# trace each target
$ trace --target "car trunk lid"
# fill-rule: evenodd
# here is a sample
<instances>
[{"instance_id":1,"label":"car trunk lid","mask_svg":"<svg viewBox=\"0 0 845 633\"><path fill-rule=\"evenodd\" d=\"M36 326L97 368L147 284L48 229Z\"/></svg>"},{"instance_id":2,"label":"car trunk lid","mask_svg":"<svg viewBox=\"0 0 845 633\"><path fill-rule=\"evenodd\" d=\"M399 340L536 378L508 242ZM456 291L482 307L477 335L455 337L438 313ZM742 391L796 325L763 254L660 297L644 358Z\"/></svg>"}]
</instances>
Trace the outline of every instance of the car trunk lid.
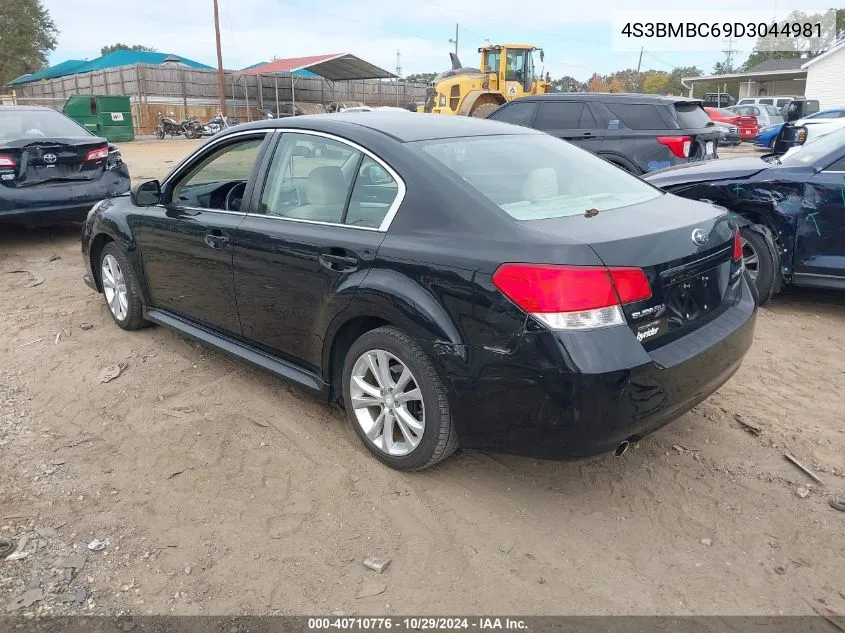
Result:
<instances>
[{"instance_id":1,"label":"car trunk lid","mask_svg":"<svg viewBox=\"0 0 845 633\"><path fill-rule=\"evenodd\" d=\"M26 187L50 183L95 180L100 178L105 171L109 150L107 140L96 137L83 138L23 139L5 139L0 147L0 184L9 187Z\"/></svg>"},{"instance_id":2,"label":"car trunk lid","mask_svg":"<svg viewBox=\"0 0 845 633\"><path fill-rule=\"evenodd\" d=\"M622 306L625 317L631 329L641 342L649 347L669 342L702 325L718 315L729 288L736 280L740 264L733 261L735 227L728 213L716 207L667 194L642 204L591 214L520 223L541 233L551 240L558 239L574 240L588 245L607 267L637 267L644 271L651 287L651 296L647 299Z\"/></svg>"},{"instance_id":3,"label":"car trunk lid","mask_svg":"<svg viewBox=\"0 0 845 633\"><path fill-rule=\"evenodd\" d=\"M702 102L685 100L673 103L670 109L673 117L679 128L680 133L689 135L691 140L688 156L689 161L709 160L717 157L716 152L716 146L720 136L719 129L706 113L702 106Z\"/></svg>"}]
</instances>

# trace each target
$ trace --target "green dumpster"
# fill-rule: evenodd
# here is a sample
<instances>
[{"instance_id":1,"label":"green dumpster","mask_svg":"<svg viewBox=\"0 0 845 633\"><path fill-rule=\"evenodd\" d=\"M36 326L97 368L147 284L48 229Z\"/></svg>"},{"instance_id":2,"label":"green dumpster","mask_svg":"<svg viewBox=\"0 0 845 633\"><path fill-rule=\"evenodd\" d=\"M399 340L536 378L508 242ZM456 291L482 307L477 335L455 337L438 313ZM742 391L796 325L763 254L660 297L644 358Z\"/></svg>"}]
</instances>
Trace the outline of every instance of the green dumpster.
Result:
<instances>
[{"instance_id":1,"label":"green dumpster","mask_svg":"<svg viewBox=\"0 0 845 633\"><path fill-rule=\"evenodd\" d=\"M134 132L129 96L83 95L74 95L69 98L63 108L63 112L93 133L113 142L129 141L134 140Z\"/></svg>"}]
</instances>

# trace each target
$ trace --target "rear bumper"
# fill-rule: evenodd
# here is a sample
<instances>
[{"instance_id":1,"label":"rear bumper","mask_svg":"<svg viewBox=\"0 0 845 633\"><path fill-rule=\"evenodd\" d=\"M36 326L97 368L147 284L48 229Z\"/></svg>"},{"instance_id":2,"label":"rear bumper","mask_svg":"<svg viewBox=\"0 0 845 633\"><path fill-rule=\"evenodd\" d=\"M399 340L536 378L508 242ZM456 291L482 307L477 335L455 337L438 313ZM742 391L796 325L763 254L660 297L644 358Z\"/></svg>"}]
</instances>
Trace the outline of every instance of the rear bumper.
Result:
<instances>
[{"instance_id":1,"label":"rear bumper","mask_svg":"<svg viewBox=\"0 0 845 633\"><path fill-rule=\"evenodd\" d=\"M756 299L744 278L730 307L712 321L692 333L647 354L627 327L567 335L546 332L525 333L513 354L497 354L484 350L472 350L474 375L452 379L449 394L462 447L553 459L577 459L612 451L623 441L636 441L682 415L712 394L736 372L752 342L756 313Z\"/></svg>"},{"instance_id":2,"label":"rear bumper","mask_svg":"<svg viewBox=\"0 0 845 633\"><path fill-rule=\"evenodd\" d=\"M12 188L0 185L0 222L17 222L31 224L50 224L59 222L82 221L93 205L102 199L126 193L130 188L130 177L126 165L122 165L116 169L105 171L99 180L74 183L63 183L36 185L29 187Z\"/></svg>"}]
</instances>

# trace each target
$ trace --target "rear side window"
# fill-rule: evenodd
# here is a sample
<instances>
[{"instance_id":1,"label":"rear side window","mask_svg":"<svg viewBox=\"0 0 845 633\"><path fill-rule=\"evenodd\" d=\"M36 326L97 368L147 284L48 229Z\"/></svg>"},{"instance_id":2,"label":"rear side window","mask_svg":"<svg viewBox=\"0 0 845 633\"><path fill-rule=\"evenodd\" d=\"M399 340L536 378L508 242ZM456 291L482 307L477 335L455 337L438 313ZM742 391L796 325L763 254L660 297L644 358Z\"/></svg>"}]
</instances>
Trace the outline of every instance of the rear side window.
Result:
<instances>
[{"instance_id":1,"label":"rear side window","mask_svg":"<svg viewBox=\"0 0 845 633\"><path fill-rule=\"evenodd\" d=\"M678 102L673 105L680 129L694 129L706 127L711 122L709 117L702 107L698 103L692 102Z\"/></svg>"},{"instance_id":2,"label":"rear side window","mask_svg":"<svg viewBox=\"0 0 845 633\"><path fill-rule=\"evenodd\" d=\"M530 126L535 112L538 105L534 102L513 103L491 114L488 118L498 121L523 126Z\"/></svg>"},{"instance_id":3,"label":"rear side window","mask_svg":"<svg viewBox=\"0 0 845 633\"><path fill-rule=\"evenodd\" d=\"M774 101L773 99L761 99L757 102L760 104L769 105L773 105ZM787 100L779 100L777 105L782 105L782 104L787 102Z\"/></svg>"},{"instance_id":4,"label":"rear side window","mask_svg":"<svg viewBox=\"0 0 845 633\"><path fill-rule=\"evenodd\" d=\"M660 114L656 106L647 104L635 104L605 103L606 106L627 128L635 130L664 130L667 126Z\"/></svg>"},{"instance_id":5,"label":"rear side window","mask_svg":"<svg viewBox=\"0 0 845 633\"><path fill-rule=\"evenodd\" d=\"M534 127L541 130L570 129L593 129L596 125L595 120L586 104L579 102L549 102L541 103Z\"/></svg>"},{"instance_id":6,"label":"rear side window","mask_svg":"<svg viewBox=\"0 0 845 633\"><path fill-rule=\"evenodd\" d=\"M780 108L787 104L792 100L789 99L778 99L776 103L776 108ZM771 104L772 100L761 100L761 103L767 103Z\"/></svg>"},{"instance_id":7,"label":"rear side window","mask_svg":"<svg viewBox=\"0 0 845 633\"><path fill-rule=\"evenodd\" d=\"M743 99L738 102L738 106L739 105L751 104L754 103L753 99Z\"/></svg>"}]
</instances>

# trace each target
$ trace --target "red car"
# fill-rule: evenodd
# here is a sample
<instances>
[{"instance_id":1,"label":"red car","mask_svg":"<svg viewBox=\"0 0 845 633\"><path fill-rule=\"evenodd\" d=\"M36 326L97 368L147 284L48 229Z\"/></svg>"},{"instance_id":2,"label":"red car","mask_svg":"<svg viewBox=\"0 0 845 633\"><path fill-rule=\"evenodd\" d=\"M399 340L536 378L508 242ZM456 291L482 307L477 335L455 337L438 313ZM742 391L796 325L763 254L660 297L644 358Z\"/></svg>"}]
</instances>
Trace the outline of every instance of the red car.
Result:
<instances>
[{"instance_id":1,"label":"red car","mask_svg":"<svg viewBox=\"0 0 845 633\"><path fill-rule=\"evenodd\" d=\"M737 127L740 133L742 140L753 140L759 132L760 127L756 116L741 116L729 110L711 107L704 107L705 112L707 113L711 120L723 122Z\"/></svg>"}]
</instances>

